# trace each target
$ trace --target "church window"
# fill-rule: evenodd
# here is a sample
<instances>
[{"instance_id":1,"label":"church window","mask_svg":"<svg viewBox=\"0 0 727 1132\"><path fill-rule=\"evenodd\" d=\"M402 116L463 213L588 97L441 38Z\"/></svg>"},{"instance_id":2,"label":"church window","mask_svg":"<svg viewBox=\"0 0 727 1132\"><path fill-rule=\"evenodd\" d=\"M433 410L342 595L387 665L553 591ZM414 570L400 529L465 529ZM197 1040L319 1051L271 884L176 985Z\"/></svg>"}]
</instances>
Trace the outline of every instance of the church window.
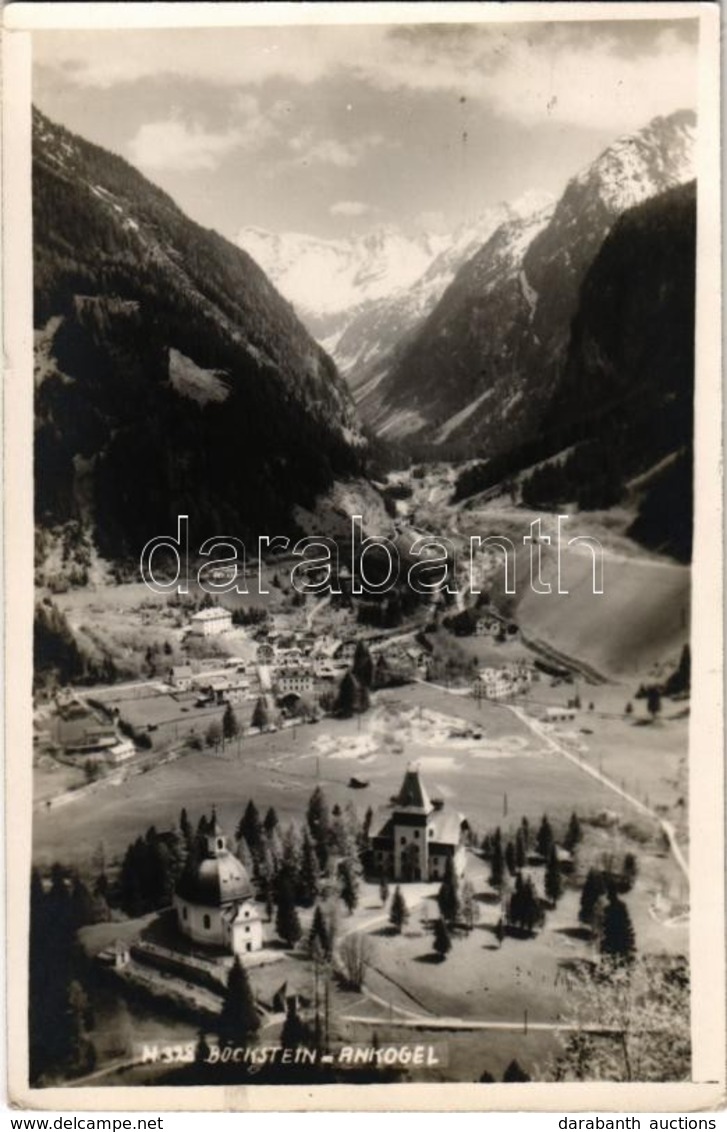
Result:
<instances>
[{"instance_id":1,"label":"church window","mask_svg":"<svg viewBox=\"0 0 727 1132\"><path fill-rule=\"evenodd\" d=\"M188 910L186 906L183 906L182 913L183 919L186 920L188 919Z\"/></svg>"},{"instance_id":2,"label":"church window","mask_svg":"<svg viewBox=\"0 0 727 1132\"><path fill-rule=\"evenodd\" d=\"M415 839L418 839L420 834L419 835L419 830L414 830L414 834L413 834Z\"/></svg>"},{"instance_id":3,"label":"church window","mask_svg":"<svg viewBox=\"0 0 727 1132\"><path fill-rule=\"evenodd\" d=\"M402 836L400 840L401 845L405 845L406 843L406 837L404 836Z\"/></svg>"},{"instance_id":4,"label":"church window","mask_svg":"<svg viewBox=\"0 0 727 1132\"><path fill-rule=\"evenodd\" d=\"M205 930L209 930L211 925L210 916L206 913L203 918L203 926Z\"/></svg>"},{"instance_id":5,"label":"church window","mask_svg":"<svg viewBox=\"0 0 727 1132\"><path fill-rule=\"evenodd\" d=\"M218 838L217 841L217 848L221 850L222 849L224 848L224 842L222 838Z\"/></svg>"}]
</instances>

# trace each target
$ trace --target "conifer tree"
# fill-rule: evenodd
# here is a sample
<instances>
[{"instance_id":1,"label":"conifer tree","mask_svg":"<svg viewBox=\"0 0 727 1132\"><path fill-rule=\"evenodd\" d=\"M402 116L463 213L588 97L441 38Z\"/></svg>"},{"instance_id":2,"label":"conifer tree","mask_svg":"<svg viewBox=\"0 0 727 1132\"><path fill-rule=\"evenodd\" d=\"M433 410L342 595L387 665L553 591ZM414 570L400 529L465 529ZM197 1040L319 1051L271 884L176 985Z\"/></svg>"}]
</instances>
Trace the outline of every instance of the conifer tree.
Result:
<instances>
[{"instance_id":1,"label":"conifer tree","mask_svg":"<svg viewBox=\"0 0 727 1132\"><path fill-rule=\"evenodd\" d=\"M661 711L661 694L657 686L653 685L647 689L647 709L653 721Z\"/></svg>"},{"instance_id":2,"label":"conifer tree","mask_svg":"<svg viewBox=\"0 0 727 1132\"><path fill-rule=\"evenodd\" d=\"M479 919L480 909L475 897L474 887L466 877L462 883L460 896L461 906L461 915L468 929L472 930L474 923Z\"/></svg>"},{"instance_id":3,"label":"conifer tree","mask_svg":"<svg viewBox=\"0 0 727 1132\"><path fill-rule=\"evenodd\" d=\"M186 808L183 807L180 814L179 827L187 851L193 838L193 830L187 814Z\"/></svg>"},{"instance_id":4,"label":"conifer tree","mask_svg":"<svg viewBox=\"0 0 727 1132\"><path fill-rule=\"evenodd\" d=\"M349 718L353 715L365 712L369 706L369 696L368 687L359 680L352 671L348 671L341 680L335 704L335 713L343 718Z\"/></svg>"},{"instance_id":5,"label":"conifer tree","mask_svg":"<svg viewBox=\"0 0 727 1132\"><path fill-rule=\"evenodd\" d=\"M492 887L500 892L504 883L504 859L501 842L500 840L494 840L492 847L492 852L490 862L490 869L489 882Z\"/></svg>"},{"instance_id":6,"label":"conifer tree","mask_svg":"<svg viewBox=\"0 0 727 1132\"><path fill-rule=\"evenodd\" d=\"M314 953L317 951L323 958L328 959L331 953L331 941L328 929L320 905L316 905L308 940L310 949Z\"/></svg>"},{"instance_id":7,"label":"conifer tree","mask_svg":"<svg viewBox=\"0 0 727 1132\"><path fill-rule=\"evenodd\" d=\"M603 873L598 869L590 868L585 879L581 894L579 913L579 922L589 926L593 926L595 913L598 902L606 893L606 885Z\"/></svg>"},{"instance_id":8,"label":"conifer tree","mask_svg":"<svg viewBox=\"0 0 727 1132\"><path fill-rule=\"evenodd\" d=\"M619 899L613 887L609 894L608 902L604 910L600 946L602 955L616 962L627 962L632 960L636 952L636 944L633 926L627 905Z\"/></svg>"},{"instance_id":9,"label":"conifer tree","mask_svg":"<svg viewBox=\"0 0 727 1132\"><path fill-rule=\"evenodd\" d=\"M563 886L559 863L555 846L551 847L546 866L544 887L546 894L551 903L555 906L562 893Z\"/></svg>"},{"instance_id":10,"label":"conifer tree","mask_svg":"<svg viewBox=\"0 0 727 1132\"><path fill-rule=\"evenodd\" d=\"M273 831L279 828L279 819L274 807L270 806L267 811L263 822L263 826L266 834L271 835Z\"/></svg>"},{"instance_id":11,"label":"conifer tree","mask_svg":"<svg viewBox=\"0 0 727 1132\"><path fill-rule=\"evenodd\" d=\"M508 841L505 848L504 857L505 863L508 871L511 876L514 876L517 870L516 855L515 846L512 841Z\"/></svg>"},{"instance_id":12,"label":"conifer tree","mask_svg":"<svg viewBox=\"0 0 727 1132\"><path fill-rule=\"evenodd\" d=\"M320 786L316 786L309 800L307 810L307 824L314 842L317 844L328 839L331 825L330 812L325 794Z\"/></svg>"},{"instance_id":13,"label":"conifer tree","mask_svg":"<svg viewBox=\"0 0 727 1132\"><path fill-rule=\"evenodd\" d=\"M552 829L549 821L547 815L543 815L537 836L536 847L539 854L543 859L547 861L551 848L554 843L554 839Z\"/></svg>"},{"instance_id":14,"label":"conifer tree","mask_svg":"<svg viewBox=\"0 0 727 1132\"><path fill-rule=\"evenodd\" d=\"M638 864L636 856L629 851L624 857L622 869L623 885L623 891L626 892L630 891L634 884L638 873Z\"/></svg>"},{"instance_id":15,"label":"conifer tree","mask_svg":"<svg viewBox=\"0 0 727 1132\"><path fill-rule=\"evenodd\" d=\"M328 804L322 789L319 785L314 791L308 803L307 816L307 822L315 847L321 870L325 871L327 867L331 837L331 822Z\"/></svg>"},{"instance_id":16,"label":"conifer tree","mask_svg":"<svg viewBox=\"0 0 727 1132\"><path fill-rule=\"evenodd\" d=\"M285 876L295 892L299 882L299 872L302 855L302 842L298 829L294 823L290 823L284 833L282 840L282 852L281 861L278 871L278 877Z\"/></svg>"},{"instance_id":17,"label":"conifer tree","mask_svg":"<svg viewBox=\"0 0 727 1132\"><path fill-rule=\"evenodd\" d=\"M543 921L543 915L531 879L523 877L521 873L516 874L515 886L508 905L508 919L510 924L527 932L532 932Z\"/></svg>"},{"instance_id":18,"label":"conifer tree","mask_svg":"<svg viewBox=\"0 0 727 1132\"><path fill-rule=\"evenodd\" d=\"M298 915L290 888L287 884L282 885L278 894L278 899L276 919L276 931L279 937L290 947L294 947L301 937L302 931Z\"/></svg>"},{"instance_id":19,"label":"conifer tree","mask_svg":"<svg viewBox=\"0 0 727 1132\"><path fill-rule=\"evenodd\" d=\"M241 963L239 957L235 956L228 978L218 1025L221 1042L237 1045L242 1045L259 1030L260 1023L247 973Z\"/></svg>"},{"instance_id":20,"label":"conifer tree","mask_svg":"<svg viewBox=\"0 0 727 1132\"><path fill-rule=\"evenodd\" d=\"M451 938L446 924L443 918L439 917L435 922L434 927L434 933L433 946L441 961L445 959L452 946Z\"/></svg>"},{"instance_id":21,"label":"conifer tree","mask_svg":"<svg viewBox=\"0 0 727 1132\"><path fill-rule=\"evenodd\" d=\"M254 858L260 854L262 847L262 837L263 829L258 810L252 798L248 803L237 827L236 834L238 840L244 838Z\"/></svg>"},{"instance_id":22,"label":"conifer tree","mask_svg":"<svg viewBox=\"0 0 727 1132\"><path fill-rule=\"evenodd\" d=\"M520 828L522 832L526 853L530 847L530 841L531 835L530 824L526 816L523 816L521 820L521 824Z\"/></svg>"},{"instance_id":23,"label":"conifer tree","mask_svg":"<svg viewBox=\"0 0 727 1132\"><path fill-rule=\"evenodd\" d=\"M517 829L515 844L515 861L516 869L521 869L527 864L527 854L525 840L522 827Z\"/></svg>"},{"instance_id":24,"label":"conifer tree","mask_svg":"<svg viewBox=\"0 0 727 1132\"><path fill-rule=\"evenodd\" d=\"M320 879L318 860L308 829L304 829L297 886L298 902L306 907L311 906L315 901L319 891Z\"/></svg>"},{"instance_id":25,"label":"conifer tree","mask_svg":"<svg viewBox=\"0 0 727 1132\"><path fill-rule=\"evenodd\" d=\"M437 901L443 920L448 924L453 924L458 921L461 911L461 903L458 879L456 875L452 858L448 857L446 861L444 877L437 897Z\"/></svg>"},{"instance_id":26,"label":"conifer tree","mask_svg":"<svg viewBox=\"0 0 727 1132\"><path fill-rule=\"evenodd\" d=\"M194 1060L198 1064L202 1064L206 1063L211 1054L211 1049L207 1041L207 1036L204 1030L200 1028L198 1035L198 1039L195 1048Z\"/></svg>"},{"instance_id":27,"label":"conifer tree","mask_svg":"<svg viewBox=\"0 0 727 1132\"><path fill-rule=\"evenodd\" d=\"M503 1074L503 1082L508 1083L523 1083L528 1082L532 1079L521 1067L517 1059L513 1059L506 1068Z\"/></svg>"},{"instance_id":28,"label":"conifer tree","mask_svg":"<svg viewBox=\"0 0 727 1132\"><path fill-rule=\"evenodd\" d=\"M570 819L564 842L564 846L569 852L573 853L582 839L582 832L580 823L577 814L573 812Z\"/></svg>"},{"instance_id":29,"label":"conifer tree","mask_svg":"<svg viewBox=\"0 0 727 1132\"><path fill-rule=\"evenodd\" d=\"M264 696L260 696L256 702L251 719L251 727L264 731L268 729L272 722L270 712Z\"/></svg>"},{"instance_id":30,"label":"conifer tree","mask_svg":"<svg viewBox=\"0 0 727 1132\"><path fill-rule=\"evenodd\" d=\"M409 911L402 893L400 887L397 885L392 898L389 916L389 921L398 935L402 930L409 918Z\"/></svg>"},{"instance_id":31,"label":"conifer tree","mask_svg":"<svg viewBox=\"0 0 727 1132\"><path fill-rule=\"evenodd\" d=\"M298 1015L295 998L291 998L286 1007L286 1016L280 1034L280 1044L283 1050L295 1050L302 1046L309 1046L311 1042L311 1032L309 1027Z\"/></svg>"},{"instance_id":32,"label":"conifer tree","mask_svg":"<svg viewBox=\"0 0 727 1132\"><path fill-rule=\"evenodd\" d=\"M358 640L355 650L352 667L353 674L362 685L367 688L371 688L373 683L374 669L372 657L369 649L367 645L363 640Z\"/></svg>"},{"instance_id":33,"label":"conifer tree","mask_svg":"<svg viewBox=\"0 0 727 1132\"><path fill-rule=\"evenodd\" d=\"M340 896L350 915L358 905L359 891L358 879L350 859L346 858L341 863L339 871L340 883Z\"/></svg>"},{"instance_id":34,"label":"conifer tree","mask_svg":"<svg viewBox=\"0 0 727 1132\"><path fill-rule=\"evenodd\" d=\"M238 734L240 729L237 717L231 704L228 703L224 712L222 722L222 730L224 739L227 741L234 739Z\"/></svg>"}]
</instances>

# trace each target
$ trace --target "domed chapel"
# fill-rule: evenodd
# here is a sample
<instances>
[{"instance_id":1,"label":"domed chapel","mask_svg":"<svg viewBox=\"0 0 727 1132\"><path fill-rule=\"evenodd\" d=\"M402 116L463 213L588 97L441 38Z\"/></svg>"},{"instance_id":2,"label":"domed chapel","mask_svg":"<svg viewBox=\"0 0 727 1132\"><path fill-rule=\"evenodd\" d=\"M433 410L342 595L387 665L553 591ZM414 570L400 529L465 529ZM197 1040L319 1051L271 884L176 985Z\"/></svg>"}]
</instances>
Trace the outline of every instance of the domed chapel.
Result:
<instances>
[{"instance_id":1,"label":"domed chapel","mask_svg":"<svg viewBox=\"0 0 727 1132\"><path fill-rule=\"evenodd\" d=\"M196 943L215 948L223 948L238 956L260 950L263 945L262 923L254 902L254 892L247 870L229 848L214 811L211 818L202 821L195 848L188 859L176 886L174 901L180 932Z\"/></svg>"}]
</instances>

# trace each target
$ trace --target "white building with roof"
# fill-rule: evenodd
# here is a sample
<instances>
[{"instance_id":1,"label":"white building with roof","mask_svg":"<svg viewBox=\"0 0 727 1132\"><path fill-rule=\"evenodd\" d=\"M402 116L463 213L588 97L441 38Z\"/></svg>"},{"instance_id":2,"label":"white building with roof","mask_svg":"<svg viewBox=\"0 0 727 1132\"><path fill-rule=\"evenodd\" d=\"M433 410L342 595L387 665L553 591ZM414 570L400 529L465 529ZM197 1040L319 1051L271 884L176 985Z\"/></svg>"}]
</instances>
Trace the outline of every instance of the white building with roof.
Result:
<instances>
[{"instance_id":1,"label":"white building with roof","mask_svg":"<svg viewBox=\"0 0 727 1132\"><path fill-rule=\"evenodd\" d=\"M227 610L218 606L212 606L200 610L191 617L193 631L200 633L204 636L212 636L228 631L232 628L232 614Z\"/></svg>"},{"instance_id":2,"label":"white building with roof","mask_svg":"<svg viewBox=\"0 0 727 1132\"><path fill-rule=\"evenodd\" d=\"M263 945L262 923L254 902L254 893L248 873L242 864L228 849L227 842L213 811L213 817L203 825L196 847L197 851L190 854L175 891L174 904L181 933L198 944L227 950L238 956L260 950Z\"/></svg>"}]
</instances>

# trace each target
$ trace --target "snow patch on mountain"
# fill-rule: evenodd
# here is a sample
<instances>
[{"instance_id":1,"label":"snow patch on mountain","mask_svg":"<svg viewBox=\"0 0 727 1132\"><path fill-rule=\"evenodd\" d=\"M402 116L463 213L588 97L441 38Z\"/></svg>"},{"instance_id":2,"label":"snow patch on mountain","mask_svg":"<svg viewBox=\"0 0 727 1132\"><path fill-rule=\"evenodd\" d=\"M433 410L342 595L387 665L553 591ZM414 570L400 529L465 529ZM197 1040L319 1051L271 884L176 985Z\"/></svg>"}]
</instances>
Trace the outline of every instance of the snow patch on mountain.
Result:
<instances>
[{"instance_id":1,"label":"snow patch on mountain","mask_svg":"<svg viewBox=\"0 0 727 1132\"><path fill-rule=\"evenodd\" d=\"M318 328L330 316L340 315L365 303L378 300L412 284L421 274L443 246L443 237L423 234L410 238L392 226L382 226L365 235L344 239L327 239L301 233L274 233L255 227L241 228L235 242L253 257L304 319Z\"/></svg>"},{"instance_id":2,"label":"snow patch on mountain","mask_svg":"<svg viewBox=\"0 0 727 1132\"><path fill-rule=\"evenodd\" d=\"M487 398L493 395L493 389L486 389L483 393L478 396L474 401L448 419L441 427L438 431L435 437L435 443L445 443L449 438L483 403Z\"/></svg>"}]
</instances>

